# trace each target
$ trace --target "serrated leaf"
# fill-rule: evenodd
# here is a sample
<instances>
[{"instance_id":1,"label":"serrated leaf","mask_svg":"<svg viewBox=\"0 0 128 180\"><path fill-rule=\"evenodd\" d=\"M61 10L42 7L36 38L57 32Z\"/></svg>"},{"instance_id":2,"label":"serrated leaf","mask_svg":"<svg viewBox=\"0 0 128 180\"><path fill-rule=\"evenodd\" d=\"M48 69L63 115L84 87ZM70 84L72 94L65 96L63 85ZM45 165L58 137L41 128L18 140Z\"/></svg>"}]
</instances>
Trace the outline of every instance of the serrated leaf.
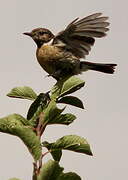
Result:
<instances>
[{"instance_id":1,"label":"serrated leaf","mask_svg":"<svg viewBox=\"0 0 128 180\"><path fill-rule=\"evenodd\" d=\"M33 91L33 89L27 86L23 86L25 87L16 87L11 90L7 95L8 97L19 98L24 99L35 100L37 97L36 93Z\"/></svg>"},{"instance_id":2,"label":"serrated leaf","mask_svg":"<svg viewBox=\"0 0 128 180\"><path fill-rule=\"evenodd\" d=\"M42 111L44 108L45 108L49 101L50 100L49 97L48 93L40 93L37 97L36 99L31 105L28 111L27 115L27 119L30 120L34 115L35 113L39 114L37 112L39 108L40 110L40 106Z\"/></svg>"},{"instance_id":3,"label":"serrated leaf","mask_svg":"<svg viewBox=\"0 0 128 180\"><path fill-rule=\"evenodd\" d=\"M48 161L48 162L44 164L39 175L37 180L57 180L57 179L62 172L63 172L63 168L59 166L59 163L55 161L51 160Z\"/></svg>"},{"instance_id":4,"label":"serrated leaf","mask_svg":"<svg viewBox=\"0 0 128 180\"><path fill-rule=\"evenodd\" d=\"M81 177L75 173L73 172L69 172L67 173L62 173L57 180L81 180Z\"/></svg>"},{"instance_id":5,"label":"serrated leaf","mask_svg":"<svg viewBox=\"0 0 128 180\"><path fill-rule=\"evenodd\" d=\"M90 146L86 140L87 139L82 138L82 137L75 135L66 135L68 136L64 136L56 141L55 143L49 143L45 144L45 147L49 147L47 148L51 151L59 150L57 149L64 150L68 150L76 152L83 153L88 155L92 155L92 153L90 147Z\"/></svg>"},{"instance_id":6,"label":"serrated leaf","mask_svg":"<svg viewBox=\"0 0 128 180\"><path fill-rule=\"evenodd\" d=\"M55 84L51 91L51 99L55 99L59 97L61 97L65 95L70 94L76 91L85 85L85 82L77 77L73 76L71 76L71 77L60 80Z\"/></svg>"},{"instance_id":7,"label":"serrated leaf","mask_svg":"<svg viewBox=\"0 0 128 180\"><path fill-rule=\"evenodd\" d=\"M56 122L53 120L57 119L58 116L63 112L65 108L61 109L57 108L56 103L53 99L52 102L51 100L48 106L44 111L44 119L43 123L48 124L53 124Z\"/></svg>"},{"instance_id":8,"label":"serrated leaf","mask_svg":"<svg viewBox=\"0 0 128 180\"><path fill-rule=\"evenodd\" d=\"M41 155L41 150L42 152L40 141L38 136L33 132L32 127L27 124L26 125L27 119L25 122L25 117L24 119L21 115L15 114L13 114L6 117L0 119L0 132L6 133L17 136L18 137L22 140L27 147L30 152L36 161L37 160L39 159Z\"/></svg>"},{"instance_id":9,"label":"serrated leaf","mask_svg":"<svg viewBox=\"0 0 128 180\"><path fill-rule=\"evenodd\" d=\"M67 104L78 107L84 109L84 107L82 102L79 98L72 96L65 96L63 97L56 102L59 103L63 103Z\"/></svg>"}]
</instances>

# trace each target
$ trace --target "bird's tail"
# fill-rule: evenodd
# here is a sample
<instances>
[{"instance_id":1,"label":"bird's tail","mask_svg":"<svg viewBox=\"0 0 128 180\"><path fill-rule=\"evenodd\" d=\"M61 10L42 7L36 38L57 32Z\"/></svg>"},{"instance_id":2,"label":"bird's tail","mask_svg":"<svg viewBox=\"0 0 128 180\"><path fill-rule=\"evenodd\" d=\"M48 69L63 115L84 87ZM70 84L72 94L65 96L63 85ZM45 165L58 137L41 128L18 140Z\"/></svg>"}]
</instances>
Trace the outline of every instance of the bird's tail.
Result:
<instances>
[{"instance_id":1,"label":"bird's tail","mask_svg":"<svg viewBox=\"0 0 128 180\"><path fill-rule=\"evenodd\" d=\"M111 74L113 74L115 70L115 66L117 66L117 64L112 64L98 63L94 63L85 61L81 61L80 64L81 73L83 71L92 70L101 72Z\"/></svg>"}]
</instances>

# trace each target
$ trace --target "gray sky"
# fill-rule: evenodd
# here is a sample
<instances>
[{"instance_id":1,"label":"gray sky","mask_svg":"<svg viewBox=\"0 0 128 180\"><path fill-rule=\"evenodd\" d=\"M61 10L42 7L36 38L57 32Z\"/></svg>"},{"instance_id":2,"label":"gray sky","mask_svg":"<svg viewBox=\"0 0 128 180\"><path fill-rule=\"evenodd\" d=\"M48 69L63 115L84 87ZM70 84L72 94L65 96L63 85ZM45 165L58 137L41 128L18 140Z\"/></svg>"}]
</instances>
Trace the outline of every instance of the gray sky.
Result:
<instances>
[{"instance_id":1,"label":"gray sky","mask_svg":"<svg viewBox=\"0 0 128 180\"><path fill-rule=\"evenodd\" d=\"M53 141L64 135L71 134L75 134L80 135L86 138L90 144L95 157L91 157L71 152L64 152L63 157L60 164L65 167L65 171L73 171L78 173L83 179L94 180L113 180L128 179L128 143L127 139L128 135L128 86L127 82L128 62L127 50L128 34L128 14L127 10L128 4L126 0L94 0L56 0L52 1L50 0L45 1L41 0L36 1L24 0L20 1L12 0L14 1L1 0L0 15L1 28L0 39L0 54L1 58L0 65L0 80L1 84L0 93L0 118L15 112L25 116L28 108L31 102L26 100L10 99L5 95L14 87L26 85L32 87L37 93L41 92L45 92L50 89L55 82L52 78L44 78L46 74L37 63L35 56L36 47L33 41L29 38L22 35L22 32L28 31L37 27L45 27L51 29L53 33L59 32L70 22L77 17L82 17L97 12L101 12L110 17L109 21L111 22L110 29L108 36L102 39L97 39L96 43L87 59L94 62L100 62L117 63L118 67L114 75L109 75L96 72L88 72L79 76L86 81L86 87L74 94L83 100L85 106L85 110L80 110L69 106L66 111L71 111L75 113L78 118L73 124L68 127L60 126L51 126L47 128L44 136L45 140ZM12 177L22 178L20 180L31 180L32 168L32 159L27 149L19 139L15 137L0 133L0 180L6 180ZM51 158L50 154L45 160Z\"/></svg>"}]
</instances>

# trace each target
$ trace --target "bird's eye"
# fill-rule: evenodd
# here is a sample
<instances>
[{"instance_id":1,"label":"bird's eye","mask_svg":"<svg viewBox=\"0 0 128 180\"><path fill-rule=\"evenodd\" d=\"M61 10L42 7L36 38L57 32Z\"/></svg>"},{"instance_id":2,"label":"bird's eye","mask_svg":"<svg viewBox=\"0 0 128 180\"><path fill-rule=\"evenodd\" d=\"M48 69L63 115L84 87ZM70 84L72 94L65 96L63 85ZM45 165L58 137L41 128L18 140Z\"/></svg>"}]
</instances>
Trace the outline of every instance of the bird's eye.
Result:
<instances>
[{"instance_id":1,"label":"bird's eye","mask_svg":"<svg viewBox=\"0 0 128 180\"><path fill-rule=\"evenodd\" d=\"M41 32L40 30L39 35L44 35L46 33L42 31Z\"/></svg>"}]
</instances>

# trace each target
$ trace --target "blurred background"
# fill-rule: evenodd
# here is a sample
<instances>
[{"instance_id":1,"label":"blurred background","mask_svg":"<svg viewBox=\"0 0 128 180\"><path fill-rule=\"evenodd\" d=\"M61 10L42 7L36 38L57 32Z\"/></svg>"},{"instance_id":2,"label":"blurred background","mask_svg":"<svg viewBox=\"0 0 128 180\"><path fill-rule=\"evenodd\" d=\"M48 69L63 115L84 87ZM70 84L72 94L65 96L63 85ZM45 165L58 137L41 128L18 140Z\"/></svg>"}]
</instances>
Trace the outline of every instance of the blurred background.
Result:
<instances>
[{"instance_id":1,"label":"blurred background","mask_svg":"<svg viewBox=\"0 0 128 180\"><path fill-rule=\"evenodd\" d=\"M128 2L125 0L109 0L105 1L101 0L55 0L53 1L49 0L45 1L41 0L36 1L26 0L19 1L15 0L11 1L1 0L0 13L0 20L1 24L0 33L0 81L1 85L0 90L0 118L13 113L18 113L25 116L30 105L31 101L7 98L6 94L14 87L19 86L30 86L38 93L48 91L54 85L55 81L51 78L45 77L47 75L42 69L37 62L35 54L36 50L36 46L32 40L21 33L30 31L34 28L39 27L44 27L49 29L55 34L63 29L73 20L77 17L84 17L93 13L102 12L104 16L109 16L110 30L105 38L97 39L95 44L89 56L87 56L87 60L95 62L117 63L118 66L114 75L109 75L91 71L80 75L80 78L86 81L86 86L74 94L84 101L85 110L78 109L74 107L68 106L65 112L72 112L77 116L77 120L69 126L49 126L46 130L44 136L44 140L50 141L54 141L62 136L70 134L76 134L86 138L91 146L94 156L92 157L81 154L65 151L60 164L65 168L65 172L73 171L79 174L83 180L113 180L128 179L128 143L127 139L128 135L128 84L127 80L128 68L127 41L128 43L128 10L127 12ZM31 180L32 170L32 158L24 144L18 138L6 134L0 133L0 180L6 180L12 177L16 177L22 180ZM50 154L44 160L52 159Z\"/></svg>"}]
</instances>

